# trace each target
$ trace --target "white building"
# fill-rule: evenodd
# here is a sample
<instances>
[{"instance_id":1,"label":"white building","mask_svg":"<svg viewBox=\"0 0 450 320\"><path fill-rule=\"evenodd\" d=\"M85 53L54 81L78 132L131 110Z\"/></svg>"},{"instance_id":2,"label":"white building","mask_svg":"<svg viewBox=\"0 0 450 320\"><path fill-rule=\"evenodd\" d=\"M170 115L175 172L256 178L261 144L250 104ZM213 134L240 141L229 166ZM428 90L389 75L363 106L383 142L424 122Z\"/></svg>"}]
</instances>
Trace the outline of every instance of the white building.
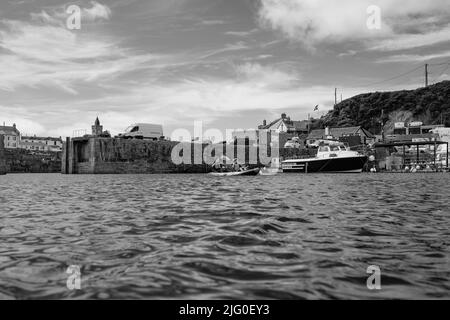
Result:
<instances>
[{"instance_id":1,"label":"white building","mask_svg":"<svg viewBox=\"0 0 450 320\"><path fill-rule=\"evenodd\" d=\"M52 152L61 152L62 150L63 142L61 138L46 137L28 136L23 136L21 139L19 148L23 149L35 151Z\"/></svg>"},{"instance_id":2,"label":"white building","mask_svg":"<svg viewBox=\"0 0 450 320\"><path fill-rule=\"evenodd\" d=\"M17 129L15 124L12 125L14 126L0 126L0 135L4 135L4 147L8 149L12 149L19 148L20 140L20 133Z\"/></svg>"}]
</instances>

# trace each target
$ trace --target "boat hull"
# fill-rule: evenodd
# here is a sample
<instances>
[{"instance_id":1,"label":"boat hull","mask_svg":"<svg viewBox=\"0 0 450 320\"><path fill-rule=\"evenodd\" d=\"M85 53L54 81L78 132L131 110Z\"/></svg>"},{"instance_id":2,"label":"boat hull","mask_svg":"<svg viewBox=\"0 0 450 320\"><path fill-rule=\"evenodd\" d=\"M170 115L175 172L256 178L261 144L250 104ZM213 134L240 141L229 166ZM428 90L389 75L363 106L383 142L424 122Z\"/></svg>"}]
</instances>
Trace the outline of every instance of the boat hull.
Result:
<instances>
[{"instance_id":1,"label":"boat hull","mask_svg":"<svg viewBox=\"0 0 450 320\"><path fill-rule=\"evenodd\" d=\"M229 172L213 172L209 174L215 176L219 177L223 177L242 176L255 176L259 174L260 169L258 168L254 169L245 171Z\"/></svg>"},{"instance_id":2,"label":"boat hull","mask_svg":"<svg viewBox=\"0 0 450 320\"><path fill-rule=\"evenodd\" d=\"M284 173L317 173L321 172L326 173L361 173L365 164L367 161L367 157L363 156L358 157L338 158L314 159L310 159L300 160L293 162L286 162L282 164L282 169Z\"/></svg>"}]
</instances>

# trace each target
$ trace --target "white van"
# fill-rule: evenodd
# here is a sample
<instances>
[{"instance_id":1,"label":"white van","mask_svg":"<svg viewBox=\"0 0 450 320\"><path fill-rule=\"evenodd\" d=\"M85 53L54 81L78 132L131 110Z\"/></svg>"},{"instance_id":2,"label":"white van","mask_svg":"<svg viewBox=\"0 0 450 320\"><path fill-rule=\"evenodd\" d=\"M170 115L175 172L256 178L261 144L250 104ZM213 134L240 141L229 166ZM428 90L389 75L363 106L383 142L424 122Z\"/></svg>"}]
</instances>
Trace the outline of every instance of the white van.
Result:
<instances>
[{"instance_id":1,"label":"white van","mask_svg":"<svg viewBox=\"0 0 450 320\"><path fill-rule=\"evenodd\" d=\"M159 140L163 135L163 129L162 125L143 123L138 123L130 126L126 129L124 134L118 135L123 138L131 138L151 140Z\"/></svg>"}]
</instances>

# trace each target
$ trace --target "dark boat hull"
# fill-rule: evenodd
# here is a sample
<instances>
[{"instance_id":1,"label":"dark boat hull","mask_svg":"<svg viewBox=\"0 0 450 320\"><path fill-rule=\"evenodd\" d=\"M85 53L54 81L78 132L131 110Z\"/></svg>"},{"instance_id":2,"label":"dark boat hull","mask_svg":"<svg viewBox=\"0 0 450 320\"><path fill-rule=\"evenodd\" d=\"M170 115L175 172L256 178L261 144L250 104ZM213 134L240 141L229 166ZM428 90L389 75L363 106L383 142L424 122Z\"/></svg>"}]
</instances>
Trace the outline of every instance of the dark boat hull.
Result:
<instances>
[{"instance_id":1,"label":"dark boat hull","mask_svg":"<svg viewBox=\"0 0 450 320\"><path fill-rule=\"evenodd\" d=\"M241 176L255 176L259 174L260 169L258 168L249 170L244 171L228 172L214 172L210 173L211 175L221 177Z\"/></svg>"},{"instance_id":2,"label":"dark boat hull","mask_svg":"<svg viewBox=\"0 0 450 320\"><path fill-rule=\"evenodd\" d=\"M284 173L317 173L321 172L328 173L361 173L365 164L367 161L367 157L363 156L362 157L340 158L315 159L299 160L296 162L283 163L282 168Z\"/></svg>"}]
</instances>

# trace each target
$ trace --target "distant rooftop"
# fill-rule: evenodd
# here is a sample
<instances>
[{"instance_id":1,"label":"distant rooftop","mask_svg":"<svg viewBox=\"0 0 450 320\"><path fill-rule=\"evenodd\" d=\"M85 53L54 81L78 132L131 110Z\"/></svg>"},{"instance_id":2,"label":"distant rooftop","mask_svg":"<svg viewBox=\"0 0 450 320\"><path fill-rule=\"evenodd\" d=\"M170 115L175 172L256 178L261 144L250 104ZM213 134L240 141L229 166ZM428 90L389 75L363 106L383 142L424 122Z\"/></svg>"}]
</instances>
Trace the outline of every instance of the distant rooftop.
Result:
<instances>
[{"instance_id":1,"label":"distant rooftop","mask_svg":"<svg viewBox=\"0 0 450 320\"><path fill-rule=\"evenodd\" d=\"M62 138L61 137L57 138L53 137L46 137L28 136L22 136L22 140L29 140L46 141L58 141L62 142Z\"/></svg>"},{"instance_id":2,"label":"distant rooftop","mask_svg":"<svg viewBox=\"0 0 450 320\"><path fill-rule=\"evenodd\" d=\"M356 135L362 134L369 138L374 138L374 135L365 129L360 126L357 126L353 127L345 127L329 128L329 135L324 134L326 129L318 129L312 130L307 139L325 139L329 136L338 137Z\"/></svg>"},{"instance_id":3,"label":"distant rooftop","mask_svg":"<svg viewBox=\"0 0 450 320\"><path fill-rule=\"evenodd\" d=\"M295 121L293 120L285 114L282 114L281 117L275 120L268 124L266 123L265 123L258 128L262 130L276 129L282 124L280 123L284 123L288 130L293 131L307 131L308 129L309 122L307 120L299 121Z\"/></svg>"},{"instance_id":4,"label":"distant rooftop","mask_svg":"<svg viewBox=\"0 0 450 320\"><path fill-rule=\"evenodd\" d=\"M20 135L20 133L17 129L15 125L11 126L0 126L0 134L7 135L16 135L16 136Z\"/></svg>"}]
</instances>

